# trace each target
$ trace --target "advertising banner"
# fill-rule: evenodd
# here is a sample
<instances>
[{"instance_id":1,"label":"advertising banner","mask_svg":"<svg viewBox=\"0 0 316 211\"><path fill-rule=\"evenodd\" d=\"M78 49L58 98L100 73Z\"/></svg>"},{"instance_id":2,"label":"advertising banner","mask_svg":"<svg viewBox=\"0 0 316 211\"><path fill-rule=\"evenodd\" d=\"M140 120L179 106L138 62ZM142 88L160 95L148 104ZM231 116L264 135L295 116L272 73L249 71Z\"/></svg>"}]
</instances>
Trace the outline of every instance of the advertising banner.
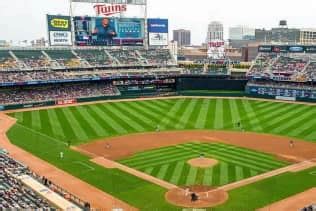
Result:
<instances>
[{"instance_id":1,"label":"advertising banner","mask_svg":"<svg viewBox=\"0 0 316 211\"><path fill-rule=\"evenodd\" d=\"M71 23L71 20L70 16L51 15L47 15L48 34L49 38L49 44L52 46L68 46L72 45Z\"/></svg>"},{"instance_id":2,"label":"advertising banner","mask_svg":"<svg viewBox=\"0 0 316 211\"><path fill-rule=\"evenodd\" d=\"M98 46L137 45L143 45L144 37L144 19L134 18L119 18L97 17L75 17L74 19L75 35L76 45L83 46Z\"/></svg>"},{"instance_id":3,"label":"advertising banner","mask_svg":"<svg viewBox=\"0 0 316 211\"><path fill-rule=\"evenodd\" d=\"M149 45L152 46L164 46L168 45L168 40L169 26L168 19L148 19L147 21L148 27L148 31L149 37L148 35L149 41Z\"/></svg>"},{"instance_id":4,"label":"advertising banner","mask_svg":"<svg viewBox=\"0 0 316 211\"><path fill-rule=\"evenodd\" d=\"M258 51L262 53L300 53L316 53L316 46L311 46L293 45L273 45L275 46L267 45L263 45L258 47Z\"/></svg>"}]
</instances>

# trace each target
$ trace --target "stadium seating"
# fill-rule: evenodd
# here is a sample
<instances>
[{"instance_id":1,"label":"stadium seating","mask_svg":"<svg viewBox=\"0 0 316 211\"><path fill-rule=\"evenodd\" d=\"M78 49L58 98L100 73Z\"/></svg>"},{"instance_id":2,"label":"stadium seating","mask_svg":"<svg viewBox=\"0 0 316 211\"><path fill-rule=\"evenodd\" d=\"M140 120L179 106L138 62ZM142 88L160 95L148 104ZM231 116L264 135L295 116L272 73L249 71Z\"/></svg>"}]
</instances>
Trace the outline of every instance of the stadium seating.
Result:
<instances>
[{"instance_id":1,"label":"stadium seating","mask_svg":"<svg viewBox=\"0 0 316 211\"><path fill-rule=\"evenodd\" d=\"M81 63L79 58L78 58L73 54L71 50L47 50L45 51L51 59L58 62L61 67L68 68L75 68L82 67Z\"/></svg>"},{"instance_id":2,"label":"stadium seating","mask_svg":"<svg viewBox=\"0 0 316 211\"><path fill-rule=\"evenodd\" d=\"M112 51L108 51L110 55L118 61L119 65L128 66L130 66L143 65L143 63L141 61L139 56L136 51L132 50L110 50Z\"/></svg>"},{"instance_id":3,"label":"stadium seating","mask_svg":"<svg viewBox=\"0 0 316 211\"><path fill-rule=\"evenodd\" d=\"M17 67L17 65L15 59L10 55L9 51L5 50L0 50L0 71L6 71L14 69L18 68Z\"/></svg>"},{"instance_id":4,"label":"stadium seating","mask_svg":"<svg viewBox=\"0 0 316 211\"><path fill-rule=\"evenodd\" d=\"M26 68L39 69L46 69L50 67L50 62L42 52L38 50L15 50L17 51L12 51L17 58L22 62L24 63Z\"/></svg>"},{"instance_id":5,"label":"stadium seating","mask_svg":"<svg viewBox=\"0 0 316 211\"><path fill-rule=\"evenodd\" d=\"M163 66L175 64L174 63L173 59L168 49L151 49L149 50L139 50L140 56L146 59L148 64L155 65Z\"/></svg>"},{"instance_id":6,"label":"stadium seating","mask_svg":"<svg viewBox=\"0 0 316 211\"><path fill-rule=\"evenodd\" d=\"M0 210L39 210L37 209L46 210L56 210L47 200L43 199L39 196L31 189L25 186L17 179L13 177L12 173L17 174L25 173L29 173L26 167L9 157L4 153L0 152Z\"/></svg>"},{"instance_id":7,"label":"stadium seating","mask_svg":"<svg viewBox=\"0 0 316 211\"><path fill-rule=\"evenodd\" d=\"M20 104L25 103L43 102L47 101L68 100L72 100L80 98L96 97L105 96L111 96L120 95L120 94L117 88L110 85L104 84L82 84L75 84L53 85L49 85L41 87L29 87L10 89L0 89L0 105Z\"/></svg>"},{"instance_id":8,"label":"stadium seating","mask_svg":"<svg viewBox=\"0 0 316 211\"><path fill-rule=\"evenodd\" d=\"M310 81L314 79L315 81L316 63L311 61L315 59L313 59L313 55L301 54L289 53L285 54L267 53L260 53L256 59L250 70L247 75L248 77L253 78L259 78L272 79L276 81L286 81L305 82Z\"/></svg>"},{"instance_id":9,"label":"stadium seating","mask_svg":"<svg viewBox=\"0 0 316 211\"><path fill-rule=\"evenodd\" d=\"M97 50L91 49L93 50L88 49L90 50L77 50L75 51L79 57L85 60L92 66L97 67L110 66L114 64L115 63L108 55L104 50Z\"/></svg>"}]
</instances>

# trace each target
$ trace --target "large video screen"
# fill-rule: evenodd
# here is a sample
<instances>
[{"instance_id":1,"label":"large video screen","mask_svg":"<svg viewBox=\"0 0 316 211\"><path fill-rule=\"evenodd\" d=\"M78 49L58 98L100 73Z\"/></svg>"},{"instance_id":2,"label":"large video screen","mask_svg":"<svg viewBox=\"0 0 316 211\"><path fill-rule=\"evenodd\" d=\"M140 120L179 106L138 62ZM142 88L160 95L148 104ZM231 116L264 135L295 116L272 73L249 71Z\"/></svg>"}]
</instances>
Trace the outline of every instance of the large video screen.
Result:
<instances>
[{"instance_id":1,"label":"large video screen","mask_svg":"<svg viewBox=\"0 0 316 211\"><path fill-rule=\"evenodd\" d=\"M97 17L74 17L75 39L76 45L83 46L108 46L131 45L143 45L144 39L144 19L134 18L119 18Z\"/></svg>"}]
</instances>

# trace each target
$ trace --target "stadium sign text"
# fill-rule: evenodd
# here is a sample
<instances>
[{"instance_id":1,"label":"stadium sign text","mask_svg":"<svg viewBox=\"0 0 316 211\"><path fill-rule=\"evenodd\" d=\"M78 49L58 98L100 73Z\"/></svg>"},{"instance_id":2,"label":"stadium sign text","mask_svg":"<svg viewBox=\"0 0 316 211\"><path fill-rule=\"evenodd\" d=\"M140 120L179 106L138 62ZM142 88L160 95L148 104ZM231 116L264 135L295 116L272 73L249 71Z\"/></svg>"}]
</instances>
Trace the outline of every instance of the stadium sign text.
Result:
<instances>
[{"instance_id":1,"label":"stadium sign text","mask_svg":"<svg viewBox=\"0 0 316 211\"><path fill-rule=\"evenodd\" d=\"M63 19L55 18L51 20L51 26L56 27L54 28L58 28L67 29L69 26L69 21L67 19Z\"/></svg>"},{"instance_id":2,"label":"stadium sign text","mask_svg":"<svg viewBox=\"0 0 316 211\"><path fill-rule=\"evenodd\" d=\"M98 4L94 5L94 7L95 10L97 15L111 16L112 15L122 13L127 11L127 5L125 4Z\"/></svg>"}]
</instances>

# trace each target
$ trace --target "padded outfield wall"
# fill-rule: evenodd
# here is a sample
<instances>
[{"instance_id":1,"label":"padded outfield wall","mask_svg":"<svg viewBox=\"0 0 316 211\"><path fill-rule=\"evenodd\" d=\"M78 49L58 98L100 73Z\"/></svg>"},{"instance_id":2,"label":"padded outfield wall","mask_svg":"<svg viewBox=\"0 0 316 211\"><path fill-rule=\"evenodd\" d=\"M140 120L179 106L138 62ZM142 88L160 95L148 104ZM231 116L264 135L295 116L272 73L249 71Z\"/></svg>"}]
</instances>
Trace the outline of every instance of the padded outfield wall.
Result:
<instances>
[{"instance_id":1,"label":"padded outfield wall","mask_svg":"<svg viewBox=\"0 0 316 211\"><path fill-rule=\"evenodd\" d=\"M177 90L179 95L200 96L227 96L236 97L245 96L245 88L248 80L243 80L233 79L225 77L218 77L202 76L197 77L179 77L177 81Z\"/></svg>"}]
</instances>

